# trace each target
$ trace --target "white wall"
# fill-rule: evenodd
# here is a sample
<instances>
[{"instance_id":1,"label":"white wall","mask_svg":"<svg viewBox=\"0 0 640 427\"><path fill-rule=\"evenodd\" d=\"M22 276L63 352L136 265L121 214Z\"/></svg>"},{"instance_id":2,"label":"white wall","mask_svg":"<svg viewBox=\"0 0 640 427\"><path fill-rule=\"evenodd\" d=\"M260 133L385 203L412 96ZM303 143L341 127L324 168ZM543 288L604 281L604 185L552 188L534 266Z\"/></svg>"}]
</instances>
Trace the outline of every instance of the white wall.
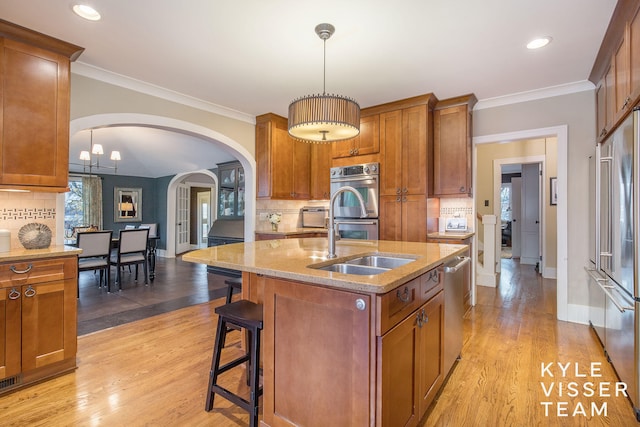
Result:
<instances>
[{"instance_id":1,"label":"white wall","mask_svg":"<svg viewBox=\"0 0 640 427\"><path fill-rule=\"evenodd\" d=\"M566 125L568 129L567 181L568 237L568 320L584 323L588 321L587 305L588 297L586 290L587 279L583 268L588 260L588 235L585 231L588 227L588 157L593 151L596 143L595 90L589 90L571 94L490 108L473 110L473 138L490 135Z\"/></svg>"}]
</instances>

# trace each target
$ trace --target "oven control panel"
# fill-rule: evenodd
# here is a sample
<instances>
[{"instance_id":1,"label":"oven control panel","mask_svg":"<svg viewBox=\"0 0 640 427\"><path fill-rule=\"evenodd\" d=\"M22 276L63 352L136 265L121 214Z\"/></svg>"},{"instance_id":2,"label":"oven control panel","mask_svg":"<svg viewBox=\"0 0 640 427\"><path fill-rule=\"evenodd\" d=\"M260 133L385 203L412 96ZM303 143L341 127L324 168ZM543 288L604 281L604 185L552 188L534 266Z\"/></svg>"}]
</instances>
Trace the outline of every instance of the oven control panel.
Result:
<instances>
[{"instance_id":1,"label":"oven control panel","mask_svg":"<svg viewBox=\"0 0 640 427\"><path fill-rule=\"evenodd\" d=\"M348 177L368 176L375 175L379 175L379 163L369 163L365 164L354 165L350 166L336 167L331 168L330 173L331 178Z\"/></svg>"}]
</instances>

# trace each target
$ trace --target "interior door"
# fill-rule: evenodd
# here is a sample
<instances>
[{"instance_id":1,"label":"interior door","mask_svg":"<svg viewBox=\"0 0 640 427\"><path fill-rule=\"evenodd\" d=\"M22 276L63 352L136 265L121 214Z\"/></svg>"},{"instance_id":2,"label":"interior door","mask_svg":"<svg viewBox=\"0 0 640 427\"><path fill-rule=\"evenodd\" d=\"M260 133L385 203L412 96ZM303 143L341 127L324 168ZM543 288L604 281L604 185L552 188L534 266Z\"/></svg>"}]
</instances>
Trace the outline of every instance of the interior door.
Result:
<instances>
[{"instance_id":1,"label":"interior door","mask_svg":"<svg viewBox=\"0 0 640 427\"><path fill-rule=\"evenodd\" d=\"M512 190L511 188L512 228L511 232L512 234L512 258L521 258L521 225L522 221L521 208L521 197L522 177L515 177L511 179Z\"/></svg>"},{"instance_id":2,"label":"interior door","mask_svg":"<svg viewBox=\"0 0 640 427\"><path fill-rule=\"evenodd\" d=\"M520 263L534 265L540 262L540 177L540 163L534 163L532 164L523 164L522 169L522 205L521 210L522 214L521 227L521 252Z\"/></svg>"},{"instance_id":3,"label":"interior door","mask_svg":"<svg viewBox=\"0 0 640 427\"><path fill-rule=\"evenodd\" d=\"M176 193L176 254L187 252L190 248L190 222L189 218L190 188L186 185L181 184L177 186Z\"/></svg>"}]
</instances>

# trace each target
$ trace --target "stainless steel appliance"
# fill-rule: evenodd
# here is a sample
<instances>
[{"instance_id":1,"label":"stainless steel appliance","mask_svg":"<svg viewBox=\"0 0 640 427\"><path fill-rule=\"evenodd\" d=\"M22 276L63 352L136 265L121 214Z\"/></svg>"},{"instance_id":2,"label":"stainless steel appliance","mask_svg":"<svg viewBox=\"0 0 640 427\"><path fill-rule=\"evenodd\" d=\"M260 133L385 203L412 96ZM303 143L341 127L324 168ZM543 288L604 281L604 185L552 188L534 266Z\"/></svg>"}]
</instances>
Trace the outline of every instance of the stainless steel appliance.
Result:
<instances>
[{"instance_id":1,"label":"stainless steel appliance","mask_svg":"<svg viewBox=\"0 0 640 427\"><path fill-rule=\"evenodd\" d=\"M341 187L350 186L357 190L364 200L367 213L367 217L362 219L360 204L356 196L350 192L343 192L336 197L334 209L335 224L338 224L338 233L341 238L377 240L379 227L378 218L379 190L379 163L368 163L349 166L331 168L330 172L331 192L332 197Z\"/></svg>"},{"instance_id":2,"label":"stainless steel appliance","mask_svg":"<svg viewBox=\"0 0 640 427\"><path fill-rule=\"evenodd\" d=\"M640 112L636 109L596 151L597 170L595 174L595 211L593 216L595 256L589 271L590 322L598 334L606 353L621 381L627 384L627 390L637 418L640 422L640 336L640 316L635 316L640 308L639 269L640 265L639 236L639 212L635 206L640 202L640 153L639 124Z\"/></svg>"},{"instance_id":3,"label":"stainless steel appliance","mask_svg":"<svg viewBox=\"0 0 640 427\"><path fill-rule=\"evenodd\" d=\"M470 258L467 251L464 256L457 257L443 266L444 278L444 294L445 300L444 327L446 331L443 352L444 350L444 372L449 372L456 360L460 357L463 344L464 289L465 287L465 281L470 279Z\"/></svg>"},{"instance_id":4,"label":"stainless steel appliance","mask_svg":"<svg viewBox=\"0 0 640 427\"><path fill-rule=\"evenodd\" d=\"M304 228L327 228L328 208L324 207L304 206L306 207L301 208L302 226Z\"/></svg>"},{"instance_id":5,"label":"stainless steel appliance","mask_svg":"<svg viewBox=\"0 0 640 427\"><path fill-rule=\"evenodd\" d=\"M363 197L367 211L367 218L378 218L379 180L379 163L369 163L342 167L335 167L330 169L330 186L332 196L341 186L350 186L356 189ZM361 215L359 202L353 194L348 191L339 195L334 208L335 218L360 218Z\"/></svg>"}]
</instances>

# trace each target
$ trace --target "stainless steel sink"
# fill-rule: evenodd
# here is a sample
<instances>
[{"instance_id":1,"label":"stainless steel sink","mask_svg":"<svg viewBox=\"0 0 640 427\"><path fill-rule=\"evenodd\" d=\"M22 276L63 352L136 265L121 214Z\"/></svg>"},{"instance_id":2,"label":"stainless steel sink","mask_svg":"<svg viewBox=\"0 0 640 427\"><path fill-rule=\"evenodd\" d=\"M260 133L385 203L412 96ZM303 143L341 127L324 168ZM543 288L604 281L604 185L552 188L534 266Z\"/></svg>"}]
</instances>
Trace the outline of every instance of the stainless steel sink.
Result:
<instances>
[{"instance_id":1,"label":"stainless steel sink","mask_svg":"<svg viewBox=\"0 0 640 427\"><path fill-rule=\"evenodd\" d=\"M396 257L379 255L369 255L347 261L346 262L347 264L368 266L389 269L393 269L399 267L415 260L411 258Z\"/></svg>"},{"instance_id":2,"label":"stainless steel sink","mask_svg":"<svg viewBox=\"0 0 640 427\"><path fill-rule=\"evenodd\" d=\"M311 267L321 270L343 273L343 274L366 275L374 275L383 273L390 270L389 268L384 268L372 266L354 264L340 263L332 264L320 267Z\"/></svg>"},{"instance_id":3,"label":"stainless steel sink","mask_svg":"<svg viewBox=\"0 0 640 427\"><path fill-rule=\"evenodd\" d=\"M346 274L363 275L373 275L380 274L414 261L413 258L400 257L385 255L368 255L348 260L342 260L327 264L326 263L307 266L310 268Z\"/></svg>"}]
</instances>

